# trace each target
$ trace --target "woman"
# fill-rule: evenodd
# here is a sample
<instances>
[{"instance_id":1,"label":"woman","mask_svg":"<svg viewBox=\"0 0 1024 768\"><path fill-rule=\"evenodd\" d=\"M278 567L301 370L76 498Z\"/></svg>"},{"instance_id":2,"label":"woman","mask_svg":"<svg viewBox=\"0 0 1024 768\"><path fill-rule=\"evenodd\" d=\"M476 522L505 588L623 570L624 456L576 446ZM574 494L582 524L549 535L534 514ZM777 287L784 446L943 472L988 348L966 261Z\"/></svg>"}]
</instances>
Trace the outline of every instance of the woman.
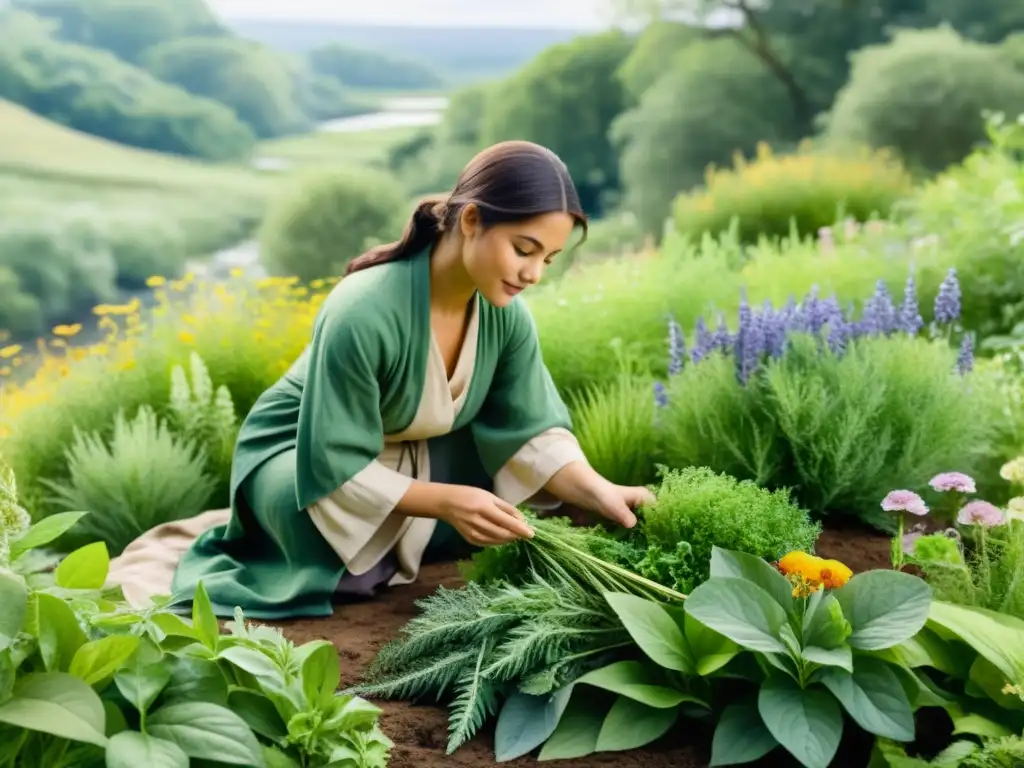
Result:
<instances>
[{"instance_id":1,"label":"woman","mask_svg":"<svg viewBox=\"0 0 1024 768\"><path fill-rule=\"evenodd\" d=\"M329 615L338 594L372 594L378 586L412 583L427 552L451 552L459 537L473 546L497 545L533 535L516 505L574 504L628 527L635 524L634 507L652 498L646 488L615 486L591 469L571 432L569 416L542 361L534 326L519 293L540 281L545 268L564 249L575 228L587 226L568 168L548 149L526 142L504 142L486 150L469 162L448 199L421 203L398 243L378 247L355 259L324 303L315 324L311 344L289 371L259 398L240 429L231 478L232 508L158 527L129 546L114 565L111 578L135 605L160 592L190 598L201 579L218 615L229 616L237 605L256 620Z\"/></svg>"}]
</instances>

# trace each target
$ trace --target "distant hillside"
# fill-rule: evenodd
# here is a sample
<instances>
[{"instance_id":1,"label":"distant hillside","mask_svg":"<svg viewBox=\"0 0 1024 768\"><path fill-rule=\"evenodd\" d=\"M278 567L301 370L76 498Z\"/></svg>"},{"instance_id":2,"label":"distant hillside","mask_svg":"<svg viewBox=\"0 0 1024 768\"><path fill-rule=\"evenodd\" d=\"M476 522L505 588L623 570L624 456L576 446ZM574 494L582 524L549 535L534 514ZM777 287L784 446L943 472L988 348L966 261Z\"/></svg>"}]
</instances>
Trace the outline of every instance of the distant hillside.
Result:
<instances>
[{"instance_id":1,"label":"distant hillside","mask_svg":"<svg viewBox=\"0 0 1024 768\"><path fill-rule=\"evenodd\" d=\"M504 75L520 67L549 46L572 39L583 32L569 29L453 28L372 26L272 20L239 19L225 18L224 23L240 35L286 51L305 52L329 42L338 42L389 53L426 62L454 82Z\"/></svg>"}]
</instances>

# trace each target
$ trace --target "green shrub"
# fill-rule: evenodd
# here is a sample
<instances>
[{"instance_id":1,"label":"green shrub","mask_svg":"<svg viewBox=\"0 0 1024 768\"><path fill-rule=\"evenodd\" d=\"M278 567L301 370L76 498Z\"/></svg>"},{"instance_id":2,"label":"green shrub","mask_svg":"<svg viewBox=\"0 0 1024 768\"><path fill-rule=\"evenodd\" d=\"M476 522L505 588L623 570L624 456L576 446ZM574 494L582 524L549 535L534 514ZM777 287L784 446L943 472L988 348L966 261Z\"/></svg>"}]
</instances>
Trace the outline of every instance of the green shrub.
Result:
<instances>
[{"instance_id":1,"label":"green shrub","mask_svg":"<svg viewBox=\"0 0 1024 768\"><path fill-rule=\"evenodd\" d=\"M963 324L983 337L1007 333L1024 318L1024 167L1018 151L1024 147L1024 128L1011 122L992 119L988 125L990 146L977 149L963 163L953 167L918 188L913 196L900 206L900 216L909 235L922 241L928 238L938 240L951 263L957 267L963 290L962 304Z\"/></svg>"},{"instance_id":2,"label":"green shrub","mask_svg":"<svg viewBox=\"0 0 1024 768\"><path fill-rule=\"evenodd\" d=\"M886 217L895 203L910 192L910 178L899 164L883 153L836 154L812 151L809 145L796 154L777 156L762 142L752 163L737 156L732 170L709 170L705 179L705 188L679 196L674 203L674 224L679 233L697 238L707 233L717 234L729 229L735 218L740 241L750 243L765 237L772 238L786 236L794 229L801 234L813 234L847 215L861 222L876 215Z\"/></svg>"},{"instance_id":3,"label":"green shrub","mask_svg":"<svg viewBox=\"0 0 1024 768\"><path fill-rule=\"evenodd\" d=\"M150 406L142 406L130 422L122 411L118 413L109 445L96 433L87 433L75 428L71 445L65 449L69 479L44 481L55 497L55 504L62 511L90 510L91 514L81 523L81 533L87 541L103 540L114 555L120 553L130 542L156 525L193 516L203 511L215 488L215 480L207 472L206 450L193 441L175 436Z\"/></svg>"},{"instance_id":4,"label":"green shrub","mask_svg":"<svg viewBox=\"0 0 1024 768\"><path fill-rule=\"evenodd\" d=\"M985 136L983 111L990 110L1017 114L1024 110L1024 76L1015 68L1009 56L997 47L968 41L949 28L899 31L889 43L865 47L854 54L850 79L836 97L829 121L828 134L833 141L896 150L912 168L937 172L964 158Z\"/></svg>"},{"instance_id":5,"label":"green shrub","mask_svg":"<svg viewBox=\"0 0 1024 768\"><path fill-rule=\"evenodd\" d=\"M369 171L332 171L307 178L274 206L264 222L260 235L263 262L273 274L295 276L305 281L342 275L347 263L373 244L397 237L399 232L394 231L396 214L406 203L402 188L389 176Z\"/></svg>"},{"instance_id":6,"label":"green shrub","mask_svg":"<svg viewBox=\"0 0 1024 768\"><path fill-rule=\"evenodd\" d=\"M667 384L667 405L659 416L666 462L671 466L704 466L772 488L790 488L799 504L818 515L853 515L878 526L889 527L878 503L890 489L930 478L950 465L973 469L984 461L1001 409L991 397L994 382L979 372L966 373L971 361L942 342L912 336L904 322L908 304L897 307L880 292L869 301L860 320L844 315L836 302L811 296L787 311L742 309L738 334L699 332L692 357Z\"/></svg>"},{"instance_id":7,"label":"green shrub","mask_svg":"<svg viewBox=\"0 0 1024 768\"><path fill-rule=\"evenodd\" d=\"M638 375L624 365L617 379L592 385L571 397L569 404L574 426L574 432L591 466L600 474L614 483L631 486L642 485L655 481L657 475L657 434L655 420L656 412L654 400L650 395L652 382L649 377Z\"/></svg>"},{"instance_id":8,"label":"green shrub","mask_svg":"<svg viewBox=\"0 0 1024 768\"><path fill-rule=\"evenodd\" d=\"M749 481L740 481L702 466L665 471L656 494L657 502L643 509L637 550L644 557L633 565L640 574L685 593L689 592L710 577L711 554L714 547L742 551L775 562L789 552L798 550L811 553L821 530L820 525L811 521L806 512L796 505L785 490L768 491Z\"/></svg>"}]
</instances>

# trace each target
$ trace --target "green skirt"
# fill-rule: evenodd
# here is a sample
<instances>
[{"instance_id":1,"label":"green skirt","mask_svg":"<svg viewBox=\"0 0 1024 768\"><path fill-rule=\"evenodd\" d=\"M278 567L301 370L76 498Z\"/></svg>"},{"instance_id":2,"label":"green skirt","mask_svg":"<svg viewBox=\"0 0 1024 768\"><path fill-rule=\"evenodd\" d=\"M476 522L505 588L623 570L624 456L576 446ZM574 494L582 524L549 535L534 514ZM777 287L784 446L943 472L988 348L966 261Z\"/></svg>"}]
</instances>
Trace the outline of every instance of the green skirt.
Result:
<instances>
[{"instance_id":1,"label":"green skirt","mask_svg":"<svg viewBox=\"0 0 1024 768\"><path fill-rule=\"evenodd\" d=\"M188 611L198 583L202 582L217 615L228 619L239 606L247 618L266 620L331 616L346 568L304 510L296 509L295 488L296 454L291 448L267 460L240 482L239 493L244 496L245 504L234 504L230 523L214 527L197 538L178 564L171 587L179 610ZM451 461L451 441L441 438L428 442L431 456L431 480L489 487L490 480L480 467L472 467L467 474L464 463ZM474 550L449 524L439 521L426 551L424 561L467 556Z\"/></svg>"}]
</instances>

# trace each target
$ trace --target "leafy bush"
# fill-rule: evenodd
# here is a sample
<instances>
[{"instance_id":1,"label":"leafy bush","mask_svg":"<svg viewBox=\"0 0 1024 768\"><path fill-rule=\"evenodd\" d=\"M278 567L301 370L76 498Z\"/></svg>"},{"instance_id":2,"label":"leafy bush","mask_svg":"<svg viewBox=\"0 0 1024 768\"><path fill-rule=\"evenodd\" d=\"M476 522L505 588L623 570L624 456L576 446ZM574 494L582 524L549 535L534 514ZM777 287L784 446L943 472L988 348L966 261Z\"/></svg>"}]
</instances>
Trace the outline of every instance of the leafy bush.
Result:
<instances>
[{"instance_id":1,"label":"leafy bush","mask_svg":"<svg viewBox=\"0 0 1024 768\"><path fill-rule=\"evenodd\" d=\"M633 547L643 558L631 564L639 574L687 594L709 578L712 555L714 547L738 550L769 561L777 561L790 551L812 551L821 530L820 524L811 522L806 512L795 505L786 490L767 491L750 481L740 481L704 467L665 471L656 494L657 501L642 510L642 521Z\"/></svg>"},{"instance_id":2,"label":"leafy bush","mask_svg":"<svg viewBox=\"0 0 1024 768\"><path fill-rule=\"evenodd\" d=\"M760 143L755 160L748 163L740 156L736 157L733 170L711 170L707 172L703 189L681 195L674 203L674 224L679 233L699 238L708 232L716 234L729 229L734 218L738 220L738 234L742 242L755 242L762 237L782 237L795 230L801 233L814 233L845 215L864 221L876 215L887 217L893 205L911 190L910 179L901 166L883 153L845 155L812 151L808 146L796 154L776 156L766 143Z\"/></svg>"},{"instance_id":3,"label":"leafy bush","mask_svg":"<svg viewBox=\"0 0 1024 768\"><path fill-rule=\"evenodd\" d=\"M405 195L398 183L384 174L368 171L332 171L303 179L273 207L262 225L260 236L263 264L276 275L296 276L305 281L342 275L346 264L373 244L397 237L400 231L395 231L396 214L406 203Z\"/></svg>"},{"instance_id":4,"label":"leafy bush","mask_svg":"<svg viewBox=\"0 0 1024 768\"><path fill-rule=\"evenodd\" d=\"M192 762L247 765L301 765L319 768L342 763L353 768L385 768L392 743L378 728L380 709L363 700L335 692L340 680L337 650L329 641L314 641L298 647L284 638L279 629L247 624L239 609L229 634L223 636L202 584L197 589L190 622L177 614L169 596L158 597L151 606L136 612L126 602L120 587L108 585L110 555L102 541L89 544L68 554L51 573L34 569L35 556L88 515L82 511L55 515L33 526L10 505L17 492L6 466L0 461L0 643L0 664L6 673L0 695L0 737L6 763L22 765L87 768L144 763L155 756L166 765L188 765Z\"/></svg>"},{"instance_id":5,"label":"leafy bush","mask_svg":"<svg viewBox=\"0 0 1024 768\"><path fill-rule=\"evenodd\" d=\"M114 554L118 554L133 540L158 524L193 516L203 511L215 488L215 480L207 471L208 455L205 448L191 439L176 437L149 406L143 406L130 422L121 411L117 414L109 446L98 434L74 429L73 441L65 453L69 477L67 481L44 481L55 496L55 504L64 511L89 509L95 513L83 523L82 532L91 539L104 541Z\"/></svg>"},{"instance_id":6,"label":"leafy bush","mask_svg":"<svg viewBox=\"0 0 1024 768\"><path fill-rule=\"evenodd\" d=\"M829 121L828 135L837 142L896 150L912 168L938 172L965 157L985 136L983 111L990 110L1016 115L1024 110L1024 77L999 47L967 41L949 28L899 31L888 43L866 47L853 54L851 76L846 86L838 92Z\"/></svg>"},{"instance_id":7,"label":"leafy bush","mask_svg":"<svg viewBox=\"0 0 1024 768\"><path fill-rule=\"evenodd\" d=\"M736 335L723 328L713 333L701 323L688 361L679 345L671 351L678 372L667 385L668 403L659 417L666 461L671 467L704 466L772 488L790 488L801 505L820 515L854 515L874 524L888 526L877 503L891 488L932 476L955 462L972 470L983 459L1000 412L988 397L992 383L978 373L968 373L972 362L969 347L958 353L945 342L915 338L921 323L911 283L898 309L881 283L859 320L843 313L834 298L819 299L814 293L782 310L742 307ZM954 282L951 278L936 307L944 322L955 321Z\"/></svg>"},{"instance_id":8,"label":"leafy bush","mask_svg":"<svg viewBox=\"0 0 1024 768\"><path fill-rule=\"evenodd\" d=\"M224 285L198 285L188 279L170 282L154 291L157 304L144 323L139 301L96 308L102 337L95 343L69 347L66 336L52 337L40 352L33 377L20 383L11 379L13 359L25 352L15 345L0 346L0 379L4 401L0 410L0 445L22 479L24 502L36 519L55 510L39 478L67 479L64 449L73 439L74 429L109 435L119 409L131 413L145 404L168 416L173 366L188 365L193 350L204 360L214 387L228 386L238 413L247 413L259 395L285 372L308 344L314 318L329 285L315 280L310 289L295 287L295 279L269 278L253 284L238 276ZM68 335L82 328L59 329Z\"/></svg>"}]
</instances>

